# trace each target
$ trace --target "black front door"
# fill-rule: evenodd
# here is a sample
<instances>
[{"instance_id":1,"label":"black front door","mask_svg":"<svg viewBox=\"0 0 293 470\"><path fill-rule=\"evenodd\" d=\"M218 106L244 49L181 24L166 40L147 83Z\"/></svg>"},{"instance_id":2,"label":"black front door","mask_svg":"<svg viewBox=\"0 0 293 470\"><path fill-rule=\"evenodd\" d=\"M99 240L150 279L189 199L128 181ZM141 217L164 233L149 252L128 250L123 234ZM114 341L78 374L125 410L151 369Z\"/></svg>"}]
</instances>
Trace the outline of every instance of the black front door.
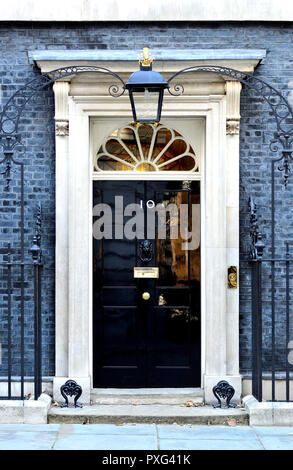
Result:
<instances>
[{"instance_id":1,"label":"black front door","mask_svg":"<svg viewBox=\"0 0 293 470\"><path fill-rule=\"evenodd\" d=\"M94 187L93 297L93 327L94 387L183 387L200 386L200 215L200 182L179 181L96 181ZM134 268L138 268L136 276L153 275L142 268L158 267L158 277L134 278ZM165 212L165 219L154 215L155 207L174 208ZM192 231L192 239L188 250L185 234L187 230Z\"/></svg>"}]
</instances>

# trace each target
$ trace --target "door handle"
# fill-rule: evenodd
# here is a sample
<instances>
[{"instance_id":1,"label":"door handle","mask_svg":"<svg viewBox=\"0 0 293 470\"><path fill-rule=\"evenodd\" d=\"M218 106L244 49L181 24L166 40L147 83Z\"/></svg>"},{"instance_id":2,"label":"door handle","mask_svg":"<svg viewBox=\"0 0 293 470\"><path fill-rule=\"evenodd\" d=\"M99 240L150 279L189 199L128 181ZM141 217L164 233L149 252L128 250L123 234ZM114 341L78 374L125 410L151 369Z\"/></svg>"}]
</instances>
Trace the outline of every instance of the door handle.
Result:
<instances>
[{"instance_id":1,"label":"door handle","mask_svg":"<svg viewBox=\"0 0 293 470\"><path fill-rule=\"evenodd\" d=\"M150 298L150 293L148 292L144 292L142 295L143 300L149 300Z\"/></svg>"}]
</instances>

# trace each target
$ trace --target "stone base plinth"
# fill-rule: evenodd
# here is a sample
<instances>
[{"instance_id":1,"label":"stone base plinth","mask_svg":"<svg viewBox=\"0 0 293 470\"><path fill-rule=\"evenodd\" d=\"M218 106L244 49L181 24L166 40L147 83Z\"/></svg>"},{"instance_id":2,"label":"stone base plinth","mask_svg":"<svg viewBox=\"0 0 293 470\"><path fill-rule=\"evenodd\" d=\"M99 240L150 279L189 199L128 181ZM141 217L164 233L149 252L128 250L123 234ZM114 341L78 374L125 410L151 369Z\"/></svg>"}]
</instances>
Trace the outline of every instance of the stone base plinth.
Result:
<instances>
[{"instance_id":1,"label":"stone base plinth","mask_svg":"<svg viewBox=\"0 0 293 470\"><path fill-rule=\"evenodd\" d=\"M205 403L212 404L217 403L217 400L213 393L213 387L219 382L223 380L227 381L235 389L235 393L231 401L233 403L239 403L241 398L242 386L242 379L240 375L218 376L204 375L204 395Z\"/></svg>"},{"instance_id":2,"label":"stone base plinth","mask_svg":"<svg viewBox=\"0 0 293 470\"><path fill-rule=\"evenodd\" d=\"M60 387L65 384L66 380L73 380L82 387L82 394L78 401L84 404L90 404L90 392L91 388L90 377L75 377L72 376L68 377L54 377L53 386L53 396L55 402L62 403L65 401L60 392ZM68 397L69 403L74 401L74 397Z\"/></svg>"}]
</instances>

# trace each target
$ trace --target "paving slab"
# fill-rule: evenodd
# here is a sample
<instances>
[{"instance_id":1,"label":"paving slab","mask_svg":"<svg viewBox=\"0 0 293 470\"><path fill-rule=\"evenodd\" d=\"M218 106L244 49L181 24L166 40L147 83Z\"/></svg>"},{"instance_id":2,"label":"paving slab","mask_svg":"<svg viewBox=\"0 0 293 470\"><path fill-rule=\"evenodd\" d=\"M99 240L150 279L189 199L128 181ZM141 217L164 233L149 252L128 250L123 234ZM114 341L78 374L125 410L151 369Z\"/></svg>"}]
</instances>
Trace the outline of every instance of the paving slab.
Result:
<instances>
[{"instance_id":1,"label":"paving slab","mask_svg":"<svg viewBox=\"0 0 293 470\"><path fill-rule=\"evenodd\" d=\"M293 427L266 426L255 426L254 429L256 433L263 445L266 450L293 450Z\"/></svg>"},{"instance_id":2,"label":"paving slab","mask_svg":"<svg viewBox=\"0 0 293 470\"><path fill-rule=\"evenodd\" d=\"M104 424L93 424L89 425L77 424L59 424L39 425L11 424L1 424L0 429L0 450L157 450L241 450L293 450L293 427L265 426L250 427L246 426L232 426L180 425L128 424L124 425Z\"/></svg>"},{"instance_id":3,"label":"paving slab","mask_svg":"<svg viewBox=\"0 0 293 470\"><path fill-rule=\"evenodd\" d=\"M159 439L184 439L191 440L198 439L202 440L206 439L225 440L242 440L242 439L246 440L250 439L255 440L255 433L249 426L238 426L234 427L224 426L213 426L191 425L158 425L157 427Z\"/></svg>"},{"instance_id":4,"label":"paving slab","mask_svg":"<svg viewBox=\"0 0 293 470\"><path fill-rule=\"evenodd\" d=\"M219 426L193 426L157 425L158 432L159 444L161 450L210 450L262 450L263 448L254 432L251 428L244 426L237 427Z\"/></svg>"},{"instance_id":5,"label":"paving slab","mask_svg":"<svg viewBox=\"0 0 293 470\"><path fill-rule=\"evenodd\" d=\"M193 440L173 439L159 439L160 450L263 450L263 448L256 438L253 440L247 440L229 439L231 440L221 439L216 440L210 439L197 439Z\"/></svg>"},{"instance_id":6,"label":"paving slab","mask_svg":"<svg viewBox=\"0 0 293 470\"><path fill-rule=\"evenodd\" d=\"M139 436L131 435L119 435L119 436L111 434L76 434L62 433L64 434L59 434L58 439L54 445L52 450L76 450L80 449L85 450L157 450L157 442L155 433L153 436L147 435L137 435Z\"/></svg>"},{"instance_id":7,"label":"paving slab","mask_svg":"<svg viewBox=\"0 0 293 470\"><path fill-rule=\"evenodd\" d=\"M0 450L50 450L57 438L58 432L58 427L54 426L50 427L47 425L43 425L43 427L31 425L17 425L17 429L15 425L7 425L3 426L0 426Z\"/></svg>"}]
</instances>

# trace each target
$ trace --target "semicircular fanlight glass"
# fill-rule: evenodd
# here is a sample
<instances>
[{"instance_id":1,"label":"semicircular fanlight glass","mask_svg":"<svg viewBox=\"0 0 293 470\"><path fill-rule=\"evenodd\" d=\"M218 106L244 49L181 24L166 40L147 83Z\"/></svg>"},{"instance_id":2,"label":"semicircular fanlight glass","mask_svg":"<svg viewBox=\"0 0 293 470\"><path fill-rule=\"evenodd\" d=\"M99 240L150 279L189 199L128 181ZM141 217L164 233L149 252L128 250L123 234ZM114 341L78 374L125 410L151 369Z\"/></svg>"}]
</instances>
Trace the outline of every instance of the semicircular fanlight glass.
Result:
<instances>
[{"instance_id":1,"label":"semicircular fanlight glass","mask_svg":"<svg viewBox=\"0 0 293 470\"><path fill-rule=\"evenodd\" d=\"M121 128L117 129L105 139L94 159L94 171L100 172L111 171L138 171L142 172L159 171L172 171L199 172L199 159L186 139L175 130L167 127L162 124L156 126L152 124L143 124L137 127L135 124L130 124Z\"/></svg>"}]
</instances>

